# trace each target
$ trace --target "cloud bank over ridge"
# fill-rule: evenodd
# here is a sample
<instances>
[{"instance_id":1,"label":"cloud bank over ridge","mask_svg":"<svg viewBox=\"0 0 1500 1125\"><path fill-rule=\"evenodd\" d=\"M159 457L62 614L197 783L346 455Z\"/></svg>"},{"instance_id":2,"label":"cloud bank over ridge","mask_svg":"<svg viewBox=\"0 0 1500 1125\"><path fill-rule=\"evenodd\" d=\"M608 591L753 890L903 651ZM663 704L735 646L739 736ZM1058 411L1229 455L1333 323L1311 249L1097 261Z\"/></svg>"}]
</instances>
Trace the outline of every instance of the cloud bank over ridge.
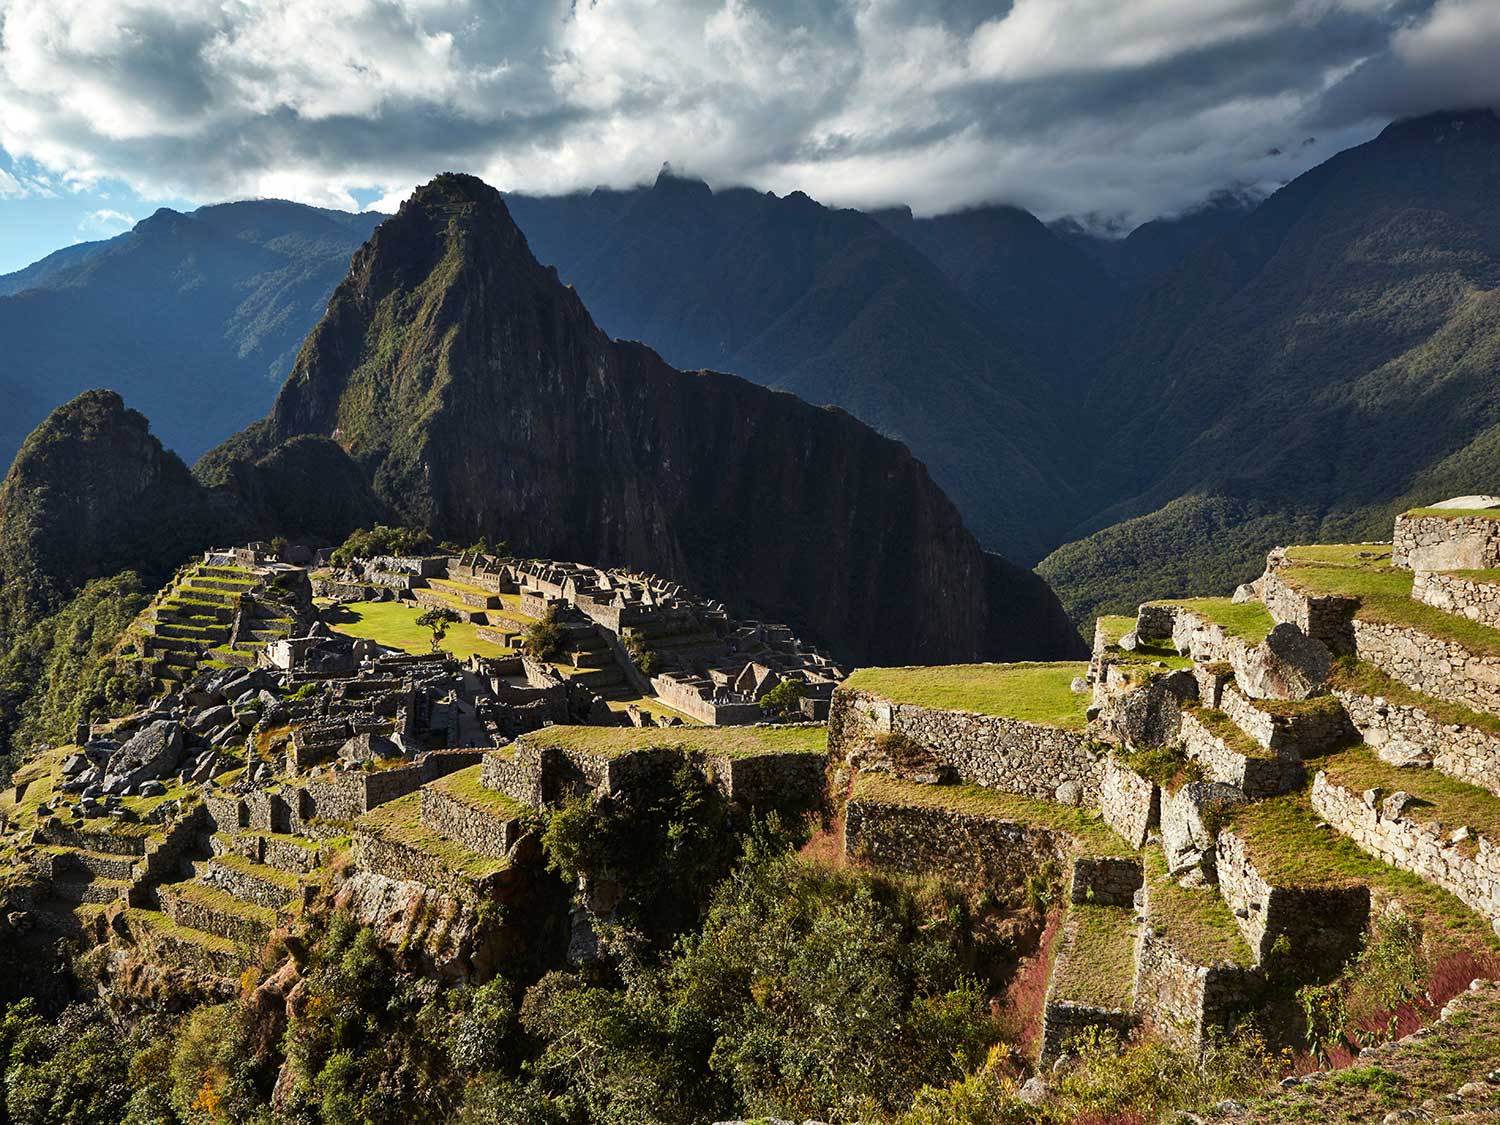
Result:
<instances>
[{"instance_id":1,"label":"cloud bank over ridge","mask_svg":"<svg viewBox=\"0 0 1500 1125\"><path fill-rule=\"evenodd\" d=\"M445 169L471 170L505 189L550 192L647 180L665 160L716 185L743 184L865 207L906 201L925 214L992 200L1124 226L1193 205L1221 187L1265 191L1403 114L1500 103L1500 5L1491 0L1016 0L1010 5L961 0L715 0L667 4L630 0L0 0L0 148L3 197L121 181L144 199L277 196L344 208L377 195L388 210L416 184Z\"/></svg>"}]
</instances>

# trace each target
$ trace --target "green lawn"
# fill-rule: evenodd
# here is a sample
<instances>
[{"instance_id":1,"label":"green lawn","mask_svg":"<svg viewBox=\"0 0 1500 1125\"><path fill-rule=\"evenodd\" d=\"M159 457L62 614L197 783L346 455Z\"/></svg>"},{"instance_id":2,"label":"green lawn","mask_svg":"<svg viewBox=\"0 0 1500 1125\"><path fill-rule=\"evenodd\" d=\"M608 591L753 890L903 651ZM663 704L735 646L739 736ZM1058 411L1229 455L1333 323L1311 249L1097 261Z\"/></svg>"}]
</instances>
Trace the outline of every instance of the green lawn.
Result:
<instances>
[{"instance_id":1,"label":"green lawn","mask_svg":"<svg viewBox=\"0 0 1500 1125\"><path fill-rule=\"evenodd\" d=\"M1253 963L1253 957L1228 908L1215 889L1210 887L1183 888L1169 877L1164 855L1159 848L1151 847L1145 853L1145 872L1148 885L1149 913L1148 926L1177 950L1201 966L1222 961L1248 968Z\"/></svg>"},{"instance_id":2,"label":"green lawn","mask_svg":"<svg viewBox=\"0 0 1500 1125\"><path fill-rule=\"evenodd\" d=\"M1227 633L1241 638L1253 645L1262 642L1276 624L1265 606L1258 602L1235 603L1231 598L1213 597L1201 598L1175 599L1150 604L1177 606L1188 610L1224 629Z\"/></svg>"},{"instance_id":3,"label":"green lawn","mask_svg":"<svg viewBox=\"0 0 1500 1125\"><path fill-rule=\"evenodd\" d=\"M1087 662L1046 663L983 664L930 667L868 668L857 671L845 681L848 686L876 694L892 701L934 709L970 711L1081 731L1087 723L1085 713L1092 695L1071 690L1072 679L1087 675Z\"/></svg>"},{"instance_id":4,"label":"green lawn","mask_svg":"<svg viewBox=\"0 0 1500 1125\"><path fill-rule=\"evenodd\" d=\"M475 765L465 769L456 771L429 783L428 787L443 793L472 808L508 819L516 819L526 816L532 811L530 807L498 791L482 785L480 779L483 765Z\"/></svg>"},{"instance_id":5,"label":"green lawn","mask_svg":"<svg viewBox=\"0 0 1500 1125\"><path fill-rule=\"evenodd\" d=\"M404 601L350 603L325 609L324 616L331 629L350 636L369 639L408 653L425 653L431 650L430 631L416 624L416 620L425 610ZM492 657L510 654L511 650L479 639L471 623L451 622L441 647L461 661L475 654Z\"/></svg>"},{"instance_id":6,"label":"green lawn","mask_svg":"<svg viewBox=\"0 0 1500 1125\"><path fill-rule=\"evenodd\" d=\"M1489 585L1500 584L1500 568L1460 570L1442 572L1449 576L1482 585Z\"/></svg>"},{"instance_id":7,"label":"green lawn","mask_svg":"<svg viewBox=\"0 0 1500 1125\"><path fill-rule=\"evenodd\" d=\"M1233 751L1249 758L1262 759L1273 759L1277 756L1246 734L1224 711L1192 705L1184 709L1210 733L1222 741Z\"/></svg>"},{"instance_id":8,"label":"green lawn","mask_svg":"<svg viewBox=\"0 0 1500 1125\"><path fill-rule=\"evenodd\" d=\"M1363 561L1349 564L1308 564L1285 569L1283 576L1293 587L1306 593L1358 598L1357 620L1415 628L1431 636L1451 641L1481 655L1500 655L1500 630L1437 609L1411 599L1413 573L1408 570L1391 566L1388 559Z\"/></svg>"},{"instance_id":9,"label":"green lawn","mask_svg":"<svg viewBox=\"0 0 1500 1125\"><path fill-rule=\"evenodd\" d=\"M858 778L850 798L880 804L933 809L1015 823L1028 824L1070 834L1085 855L1126 856L1135 853L1104 821L1098 811L969 785L928 785L899 780L883 774L867 773Z\"/></svg>"},{"instance_id":10,"label":"green lawn","mask_svg":"<svg viewBox=\"0 0 1500 1125\"><path fill-rule=\"evenodd\" d=\"M1104 640L1107 646L1116 646L1124 635L1134 629L1136 625L1136 619L1130 616L1122 615L1102 615L1097 620L1097 624L1104 635Z\"/></svg>"},{"instance_id":11,"label":"green lawn","mask_svg":"<svg viewBox=\"0 0 1500 1125\"><path fill-rule=\"evenodd\" d=\"M1312 810L1305 791L1254 802L1230 811L1226 827L1245 842L1248 855L1259 872L1275 886L1290 887L1362 884L1370 887L1378 902L1400 901L1411 914L1422 919L1428 935L1440 946L1485 949L1500 948L1500 942L1485 919L1447 892L1410 873L1396 869L1361 851L1354 843L1331 828Z\"/></svg>"},{"instance_id":12,"label":"green lawn","mask_svg":"<svg viewBox=\"0 0 1500 1125\"><path fill-rule=\"evenodd\" d=\"M1387 543L1371 544L1319 544L1290 547L1286 552L1287 558L1295 562L1326 563L1341 565L1363 565L1370 562L1388 566L1391 555L1391 545Z\"/></svg>"},{"instance_id":13,"label":"green lawn","mask_svg":"<svg viewBox=\"0 0 1500 1125\"><path fill-rule=\"evenodd\" d=\"M1122 907L1074 903L1069 908L1066 924L1072 935L1054 970L1053 994L1056 998L1111 1009L1130 1008L1134 990L1134 954L1136 931L1133 911Z\"/></svg>"},{"instance_id":14,"label":"green lawn","mask_svg":"<svg viewBox=\"0 0 1500 1125\"><path fill-rule=\"evenodd\" d=\"M1418 508L1407 511L1402 515L1408 518L1432 518L1452 519L1467 518L1500 519L1500 509L1456 509Z\"/></svg>"},{"instance_id":15,"label":"green lawn","mask_svg":"<svg viewBox=\"0 0 1500 1125\"><path fill-rule=\"evenodd\" d=\"M1377 786L1387 795L1403 789L1422 802L1408 811L1407 816L1415 821L1436 820L1449 830L1467 826L1494 843L1500 844L1500 798L1483 788L1454 779L1436 770L1402 769L1382 761L1374 751L1361 745L1311 760L1310 768L1326 771L1331 781L1358 793Z\"/></svg>"},{"instance_id":16,"label":"green lawn","mask_svg":"<svg viewBox=\"0 0 1500 1125\"><path fill-rule=\"evenodd\" d=\"M1335 662L1330 682L1333 687L1371 696L1385 697L1391 704L1419 708L1440 723L1474 727L1500 737L1500 717L1421 693L1394 679L1372 664L1345 656Z\"/></svg>"},{"instance_id":17,"label":"green lawn","mask_svg":"<svg viewBox=\"0 0 1500 1125\"><path fill-rule=\"evenodd\" d=\"M826 728L822 726L756 727L738 726L660 727L602 727L557 725L525 734L517 741L539 748L553 748L610 756L646 749L676 749L713 755L741 757L772 753L804 753L821 755L826 753Z\"/></svg>"}]
</instances>

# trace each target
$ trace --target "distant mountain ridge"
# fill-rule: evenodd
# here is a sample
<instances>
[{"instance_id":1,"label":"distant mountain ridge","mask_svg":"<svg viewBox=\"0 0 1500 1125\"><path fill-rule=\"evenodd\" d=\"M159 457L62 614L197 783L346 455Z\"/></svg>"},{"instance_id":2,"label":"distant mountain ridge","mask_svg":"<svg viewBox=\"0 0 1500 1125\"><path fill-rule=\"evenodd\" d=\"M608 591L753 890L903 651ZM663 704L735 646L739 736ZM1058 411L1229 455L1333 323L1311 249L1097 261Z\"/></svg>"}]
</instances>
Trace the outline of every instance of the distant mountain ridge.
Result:
<instances>
[{"instance_id":1,"label":"distant mountain ridge","mask_svg":"<svg viewBox=\"0 0 1500 1125\"><path fill-rule=\"evenodd\" d=\"M165 443L191 459L262 413L353 254L383 216L330 211L279 201L258 201L205 207L186 215L164 208L115 239L69 247L0 280L0 337L6 341L7 363L0 370L0 389L10 406L0 423L0 448L8 458L52 409L86 389L103 385L116 389L151 418Z\"/></svg>"}]
</instances>

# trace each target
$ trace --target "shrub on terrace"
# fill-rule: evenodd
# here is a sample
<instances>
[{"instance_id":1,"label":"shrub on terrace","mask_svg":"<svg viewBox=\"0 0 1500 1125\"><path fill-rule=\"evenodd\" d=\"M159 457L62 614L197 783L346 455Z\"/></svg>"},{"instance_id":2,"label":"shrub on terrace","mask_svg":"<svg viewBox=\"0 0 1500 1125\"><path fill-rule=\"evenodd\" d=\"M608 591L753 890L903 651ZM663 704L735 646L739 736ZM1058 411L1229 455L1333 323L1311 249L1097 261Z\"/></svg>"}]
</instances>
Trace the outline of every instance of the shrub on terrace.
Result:
<instances>
[{"instance_id":1,"label":"shrub on terrace","mask_svg":"<svg viewBox=\"0 0 1500 1125\"><path fill-rule=\"evenodd\" d=\"M399 527L377 525L372 528L358 530L350 534L343 544L332 552L332 561L339 566L347 566L355 559L386 555L416 555L432 550L433 540L429 533L419 528Z\"/></svg>"},{"instance_id":2,"label":"shrub on terrace","mask_svg":"<svg viewBox=\"0 0 1500 1125\"><path fill-rule=\"evenodd\" d=\"M551 605L546 610L543 615L529 626L524 633L525 651L535 659L546 662L554 662L561 658L566 634L558 618L557 606Z\"/></svg>"}]
</instances>

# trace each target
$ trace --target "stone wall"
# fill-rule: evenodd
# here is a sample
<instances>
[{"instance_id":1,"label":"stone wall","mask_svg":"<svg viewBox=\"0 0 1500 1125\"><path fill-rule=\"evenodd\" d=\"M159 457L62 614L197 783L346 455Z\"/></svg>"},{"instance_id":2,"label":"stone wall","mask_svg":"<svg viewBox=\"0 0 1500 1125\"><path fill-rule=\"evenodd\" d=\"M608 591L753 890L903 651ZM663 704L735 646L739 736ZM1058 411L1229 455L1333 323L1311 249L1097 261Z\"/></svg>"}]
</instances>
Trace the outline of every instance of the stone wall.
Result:
<instances>
[{"instance_id":1,"label":"stone wall","mask_svg":"<svg viewBox=\"0 0 1500 1125\"><path fill-rule=\"evenodd\" d=\"M1456 642L1432 636L1410 627L1356 620L1354 624L1356 650L1359 657L1370 662L1395 679L1418 691L1452 702L1500 715L1500 656L1477 655Z\"/></svg>"},{"instance_id":2,"label":"stone wall","mask_svg":"<svg viewBox=\"0 0 1500 1125\"><path fill-rule=\"evenodd\" d=\"M1142 867L1138 859L1131 857L1078 856L1073 861L1069 900L1074 903L1131 908L1143 881Z\"/></svg>"},{"instance_id":3,"label":"stone wall","mask_svg":"<svg viewBox=\"0 0 1500 1125\"><path fill-rule=\"evenodd\" d=\"M1288 563L1279 549L1273 552L1263 578L1262 591L1263 602L1276 622L1296 625L1305 634L1324 643L1335 653L1349 652L1352 646L1351 618L1358 605L1358 599L1334 595L1318 595L1303 593L1287 582L1279 571Z\"/></svg>"},{"instance_id":4,"label":"stone wall","mask_svg":"<svg viewBox=\"0 0 1500 1125\"><path fill-rule=\"evenodd\" d=\"M1500 627L1500 584L1483 582L1453 574L1447 574L1435 571L1418 571L1414 574L1412 597L1439 610L1464 617L1491 627Z\"/></svg>"},{"instance_id":5,"label":"stone wall","mask_svg":"<svg viewBox=\"0 0 1500 1125\"><path fill-rule=\"evenodd\" d=\"M1107 760L1101 785L1098 806L1107 824L1134 848L1143 847L1151 829L1159 823L1161 798L1158 786L1112 758Z\"/></svg>"},{"instance_id":6,"label":"stone wall","mask_svg":"<svg viewBox=\"0 0 1500 1125\"><path fill-rule=\"evenodd\" d=\"M1433 571L1487 569L1500 566L1500 519L1470 516L1453 518L1401 515L1396 518L1392 551L1392 564L1418 571Z\"/></svg>"},{"instance_id":7,"label":"stone wall","mask_svg":"<svg viewBox=\"0 0 1500 1125\"><path fill-rule=\"evenodd\" d=\"M1279 939L1285 938L1284 962L1305 979L1322 978L1336 972L1358 950L1369 920L1370 896L1367 885L1273 886L1256 868L1241 837L1228 828L1218 835L1216 863L1220 895L1228 906L1258 965L1271 955Z\"/></svg>"},{"instance_id":8,"label":"stone wall","mask_svg":"<svg viewBox=\"0 0 1500 1125\"><path fill-rule=\"evenodd\" d=\"M492 810L476 807L436 788L426 787L421 792L421 822L441 835L479 854L504 859L519 837L521 826L519 818L500 815Z\"/></svg>"},{"instance_id":9,"label":"stone wall","mask_svg":"<svg viewBox=\"0 0 1500 1125\"><path fill-rule=\"evenodd\" d=\"M708 756L703 763L708 774L730 799L752 807L779 807L810 809L822 803L826 786L825 771L828 760L824 754L803 753L758 754L751 757Z\"/></svg>"},{"instance_id":10,"label":"stone wall","mask_svg":"<svg viewBox=\"0 0 1500 1125\"><path fill-rule=\"evenodd\" d=\"M1067 1053L1072 1040L1089 1030L1114 1031L1123 1042L1136 1025L1138 1019L1132 1011L1101 1008L1075 1002L1048 998L1044 1011L1039 1064L1045 1068Z\"/></svg>"},{"instance_id":11,"label":"stone wall","mask_svg":"<svg viewBox=\"0 0 1500 1125\"><path fill-rule=\"evenodd\" d=\"M1406 870L1448 891L1485 917L1500 933L1500 852L1483 838L1462 843L1453 842L1450 834L1458 825L1442 826L1413 819L1421 810L1400 811L1388 803L1388 795L1377 789L1362 795L1333 783L1322 770L1316 775L1311 795L1314 810L1336 830L1353 840L1361 849L1391 865Z\"/></svg>"},{"instance_id":12,"label":"stone wall","mask_svg":"<svg viewBox=\"0 0 1500 1125\"><path fill-rule=\"evenodd\" d=\"M1345 690L1336 690L1335 694L1365 743L1378 750L1393 741L1404 742L1427 751L1435 768L1451 777L1500 793L1500 737L1473 726L1450 724L1436 720L1424 709Z\"/></svg>"},{"instance_id":13,"label":"stone wall","mask_svg":"<svg viewBox=\"0 0 1500 1125\"><path fill-rule=\"evenodd\" d=\"M1018 889L1065 858L1073 846L1072 838L1063 833L1024 824L947 810L880 803L856 798L846 804L844 842L846 856L913 876L938 873L980 888Z\"/></svg>"},{"instance_id":14,"label":"stone wall","mask_svg":"<svg viewBox=\"0 0 1500 1125\"><path fill-rule=\"evenodd\" d=\"M1347 718L1338 708L1330 705L1326 696L1295 709L1271 710L1246 695L1232 684L1226 684L1221 691L1219 708L1244 732L1266 749L1288 757L1306 758L1322 752L1342 742L1349 733Z\"/></svg>"},{"instance_id":15,"label":"stone wall","mask_svg":"<svg viewBox=\"0 0 1500 1125\"><path fill-rule=\"evenodd\" d=\"M1152 1025L1167 1041L1184 1050L1199 1051L1204 1045L1206 1033L1209 1028L1232 1026L1233 1019L1249 1005L1261 988L1259 975L1230 964L1199 965L1176 950L1166 938L1157 936L1147 925L1137 946L1135 998L1135 1013Z\"/></svg>"},{"instance_id":16,"label":"stone wall","mask_svg":"<svg viewBox=\"0 0 1500 1125\"><path fill-rule=\"evenodd\" d=\"M293 897L293 892L277 882L226 864L210 863L202 879L204 883L222 889L237 899L274 909L284 908Z\"/></svg>"},{"instance_id":17,"label":"stone wall","mask_svg":"<svg viewBox=\"0 0 1500 1125\"><path fill-rule=\"evenodd\" d=\"M484 755L481 773L481 784L533 807L539 807L543 804L541 766L539 761L517 761L511 752L492 751Z\"/></svg>"},{"instance_id":18,"label":"stone wall","mask_svg":"<svg viewBox=\"0 0 1500 1125\"><path fill-rule=\"evenodd\" d=\"M1038 798L1053 799L1064 782L1076 784L1083 803L1097 805L1107 758L1087 733L970 712L936 710L892 702L876 695L842 685L835 691L829 719L829 753L843 760L868 747L878 733L902 734L931 752L967 783Z\"/></svg>"},{"instance_id":19,"label":"stone wall","mask_svg":"<svg viewBox=\"0 0 1500 1125\"><path fill-rule=\"evenodd\" d=\"M391 879L411 881L432 889L448 891L464 897L484 897L500 882L504 871L478 878L453 871L438 858L425 851L385 838L363 828L356 828L352 841L351 854L355 865L363 871L377 873Z\"/></svg>"},{"instance_id":20,"label":"stone wall","mask_svg":"<svg viewBox=\"0 0 1500 1125\"><path fill-rule=\"evenodd\" d=\"M1299 759L1280 757L1267 750L1262 757L1243 753L1216 735L1191 712L1183 712L1181 729L1184 749L1188 756L1202 763L1210 779L1239 787L1252 799L1273 796L1297 788L1306 776Z\"/></svg>"},{"instance_id":21,"label":"stone wall","mask_svg":"<svg viewBox=\"0 0 1500 1125\"><path fill-rule=\"evenodd\" d=\"M1146 604L1139 606L1135 631L1139 640L1161 640L1170 639L1173 635L1177 613L1177 607L1169 605Z\"/></svg>"}]
</instances>

